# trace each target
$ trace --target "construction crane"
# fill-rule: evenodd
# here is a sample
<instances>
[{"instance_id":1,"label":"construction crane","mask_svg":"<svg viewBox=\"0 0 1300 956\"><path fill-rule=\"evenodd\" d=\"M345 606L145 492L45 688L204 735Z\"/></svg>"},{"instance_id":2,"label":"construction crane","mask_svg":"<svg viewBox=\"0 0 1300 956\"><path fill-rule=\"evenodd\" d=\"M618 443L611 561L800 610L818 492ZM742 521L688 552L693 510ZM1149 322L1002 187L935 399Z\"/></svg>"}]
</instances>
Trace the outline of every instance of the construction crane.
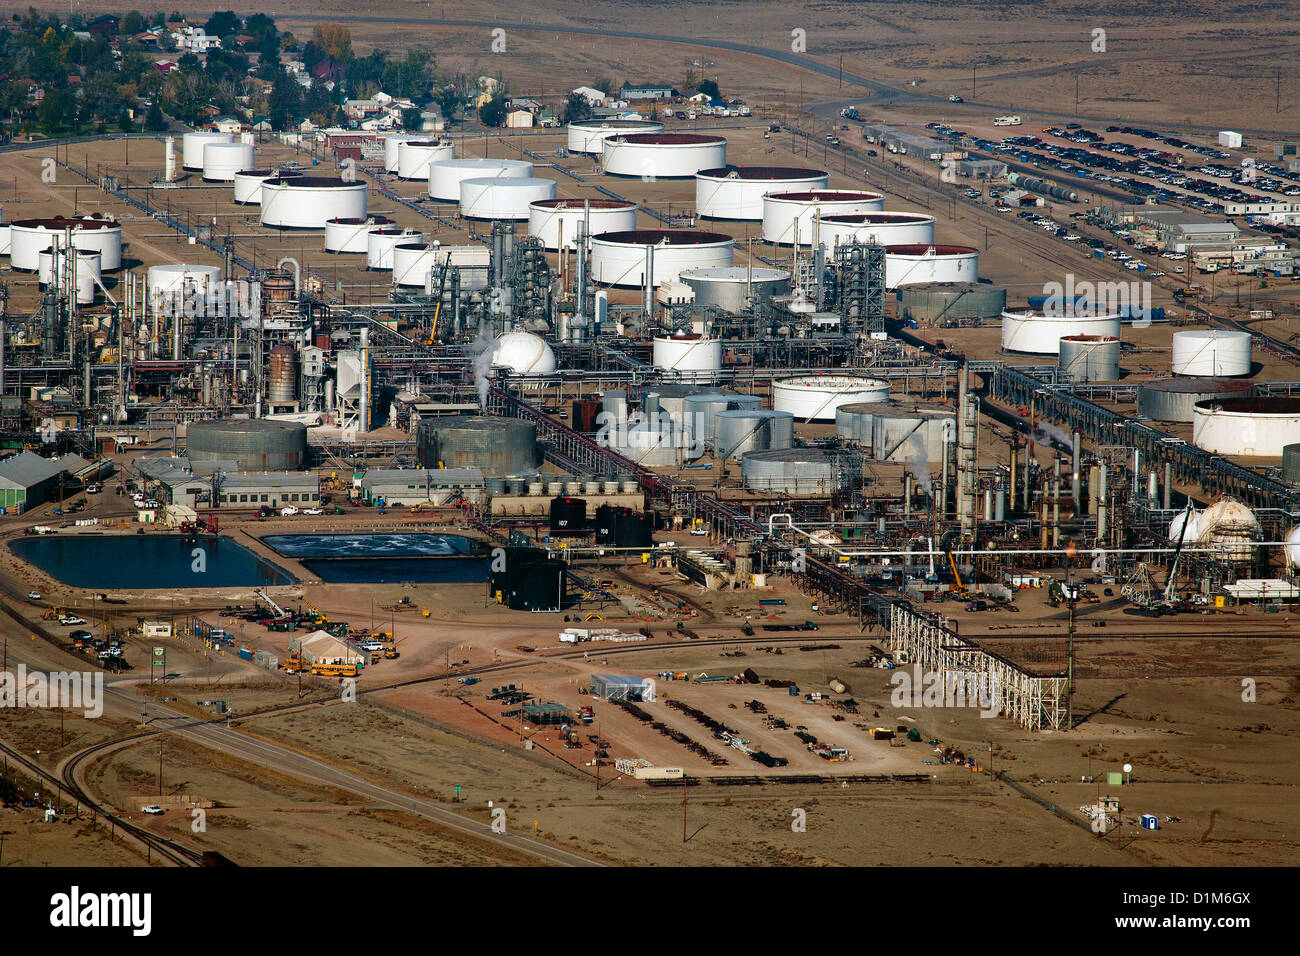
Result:
<instances>
[{"instance_id":1,"label":"construction crane","mask_svg":"<svg viewBox=\"0 0 1300 956\"><path fill-rule=\"evenodd\" d=\"M1174 596L1174 586L1176 582L1179 559L1193 511L1193 502L1189 499L1183 517L1173 559L1164 589L1158 592L1146 562L1140 562L1122 589L1121 594L1143 610L1160 615L1174 613L1178 608L1178 603Z\"/></svg>"},{"instance_id":2,"label":"construction crane","mask_svg":"<svg viewBox=\"0 0 1300 956\"><path fill-rule=\"evenodd\" d=\"M253 594L270 608L277 617L282 617L291 616L291 613L280 606L275 602L261 589L254 589Z\"/></svg>"},{"instance_id":3,"label":"construction crane","mask_svg":"<svg viewBox=\"0 0 1300 956\"><path fill-rule=\"evenodd\" d=\"M447 275L450 270L450 265L452 254L448 252L439 277L439 284L434 316L430 332L425 344L427 346L432 346L436 344L436 335Z\"/></svg>"}]
</instances>

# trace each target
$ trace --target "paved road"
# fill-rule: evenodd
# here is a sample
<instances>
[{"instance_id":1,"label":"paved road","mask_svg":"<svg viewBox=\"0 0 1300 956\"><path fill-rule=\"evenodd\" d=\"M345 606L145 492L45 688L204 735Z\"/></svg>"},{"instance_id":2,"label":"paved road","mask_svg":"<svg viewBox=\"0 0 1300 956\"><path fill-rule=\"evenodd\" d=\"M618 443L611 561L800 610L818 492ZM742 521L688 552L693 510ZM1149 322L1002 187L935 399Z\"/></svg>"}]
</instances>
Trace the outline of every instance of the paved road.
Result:
<instances>
[{"instance_id":1,"label":"paved road","mask_svg":"<svg viewBox=\"0 0 1300 956\"><path fill-rule=\"evenodd\" d=\"M305 782L338 788L379 805L410 812L467 835L495 842L545 863L569 866L599 866L595 861L508 830L505 834L494 833L489 825L469 819L434 802L411 796L375 783L363 777L273 743L255 739L217 722L196 721L193 717L153 701L145 701L148 727L271 769ZM9 633L7 656L10 670L22 662L31 670L69 669L84 670L87 663L38 640L32 642L8 617L0 618L0 629ZM106 673L104 711L125 719L138 720L142 702L140 697L116 686ZM122 683L133 683L139 678L130 676Z\"/></svg>"}]
</instances>

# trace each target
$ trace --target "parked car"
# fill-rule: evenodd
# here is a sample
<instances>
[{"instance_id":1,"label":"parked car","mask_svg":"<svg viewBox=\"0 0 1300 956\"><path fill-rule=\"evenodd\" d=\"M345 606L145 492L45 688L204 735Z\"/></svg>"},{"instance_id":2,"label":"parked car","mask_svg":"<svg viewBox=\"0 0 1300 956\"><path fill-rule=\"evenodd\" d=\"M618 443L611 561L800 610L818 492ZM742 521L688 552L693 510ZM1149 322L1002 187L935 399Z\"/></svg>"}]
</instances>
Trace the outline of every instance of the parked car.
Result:
<instances>
[{"instance_id":1,"label":"parked car","mask_svg":"<svg viewBox=\"0 0 1300 956\"><path fill-rule=\"evenodd\" d=\"M307 515L321 515L324 513L323 509L317 507L313 507L302 510L302 514Z\"/></svg>"},{"instance_id":2,"label":"parked car","mask_svg":"<svg viewBox=\"0 0 1300 956\"><path fill-rule=\"evenodd\" d=\"M41 600L42 596L39 591L35 590L30 590L27 595L28 599L33 601L37 601Z\"/></svg>"},{"instance_id":3,"label":"parked car","mask_svg":"<svg viewBox=\"0 0 1300 956\"><path fill-rule=\"evenodd\" d=\"M58 619L60 624L64 626L73 626L82 625L86 624L85 620L75 615L61 615Z\"/></svg>"},{"instance_id":4,"label":"parked car","mask_svg":"<svg viewBox=\"0 0 1300 956\"><path fill-rule=\"evenodd\" d=\"M162 807L156 804L151 804L143 807L141 812L152 815L163 815L165 811Z\"/></svg>"},{"instance_id":5,"label":"parked car","mask_svg":"<svg viewBox=\"0 0 1300 956\"><path fill-rule=\"evenodd\" d=\"M296 515L300 512L297 507L291 505L287 505L280 509L281 516L291 516Z\"/></svg>"}]
</instances>

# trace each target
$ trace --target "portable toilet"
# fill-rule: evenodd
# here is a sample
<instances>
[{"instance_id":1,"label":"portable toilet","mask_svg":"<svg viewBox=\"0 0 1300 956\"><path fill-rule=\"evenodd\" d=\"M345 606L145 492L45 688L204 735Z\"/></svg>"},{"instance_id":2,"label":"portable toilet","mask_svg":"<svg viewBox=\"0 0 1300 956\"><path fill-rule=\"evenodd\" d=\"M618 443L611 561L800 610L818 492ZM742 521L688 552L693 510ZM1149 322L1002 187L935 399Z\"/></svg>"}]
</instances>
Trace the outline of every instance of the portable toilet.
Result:
<instances>
[{"instance_id":1,"label":"portable toilet","mask_svg":"<svg viewBox=\"0 0 1300 956\"><path fill-rule=\"evenodd\" d=\"M1146 829L1155 830L1159 830L1159 821L1157 816L1152 814L1142 814L1140 819L1141 826Z\"/></svg>"}]
</instances>

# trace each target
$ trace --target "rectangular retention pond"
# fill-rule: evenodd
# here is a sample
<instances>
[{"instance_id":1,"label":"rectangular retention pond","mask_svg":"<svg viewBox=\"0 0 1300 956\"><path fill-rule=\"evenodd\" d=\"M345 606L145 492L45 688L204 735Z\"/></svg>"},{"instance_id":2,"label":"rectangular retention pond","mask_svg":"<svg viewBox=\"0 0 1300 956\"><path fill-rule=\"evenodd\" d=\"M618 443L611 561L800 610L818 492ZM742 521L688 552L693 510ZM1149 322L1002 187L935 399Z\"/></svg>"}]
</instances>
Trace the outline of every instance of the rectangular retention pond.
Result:
<instances>
[{"instance_id":1,"label":"rectangular retention pond","mask_svg":"<svg viewBox=\"0 0 1300 956\"><path fill-rule=\"evenodd\" d=\"M153 589L239 587L295 584L294 576L225 536L194 539L173 535L150 534L144 535L64 535L20 537L9 544L15 555L70 586L92 589Z\"/></svg>"},{"instance_id":2,"label":"rectangular retention pond","mask_svg":"<svg viewBox=\"0 0 1300 956\"><path fill-rule=\"evenodd\" d=\"M365 533L361 534L271 535L261 540L279 554L298 560L302 566L323 581L331 583L480 583L488 580L488 562L483 547L470 538L453 534L417 533Z\"/></svg>"}]
</instances>

